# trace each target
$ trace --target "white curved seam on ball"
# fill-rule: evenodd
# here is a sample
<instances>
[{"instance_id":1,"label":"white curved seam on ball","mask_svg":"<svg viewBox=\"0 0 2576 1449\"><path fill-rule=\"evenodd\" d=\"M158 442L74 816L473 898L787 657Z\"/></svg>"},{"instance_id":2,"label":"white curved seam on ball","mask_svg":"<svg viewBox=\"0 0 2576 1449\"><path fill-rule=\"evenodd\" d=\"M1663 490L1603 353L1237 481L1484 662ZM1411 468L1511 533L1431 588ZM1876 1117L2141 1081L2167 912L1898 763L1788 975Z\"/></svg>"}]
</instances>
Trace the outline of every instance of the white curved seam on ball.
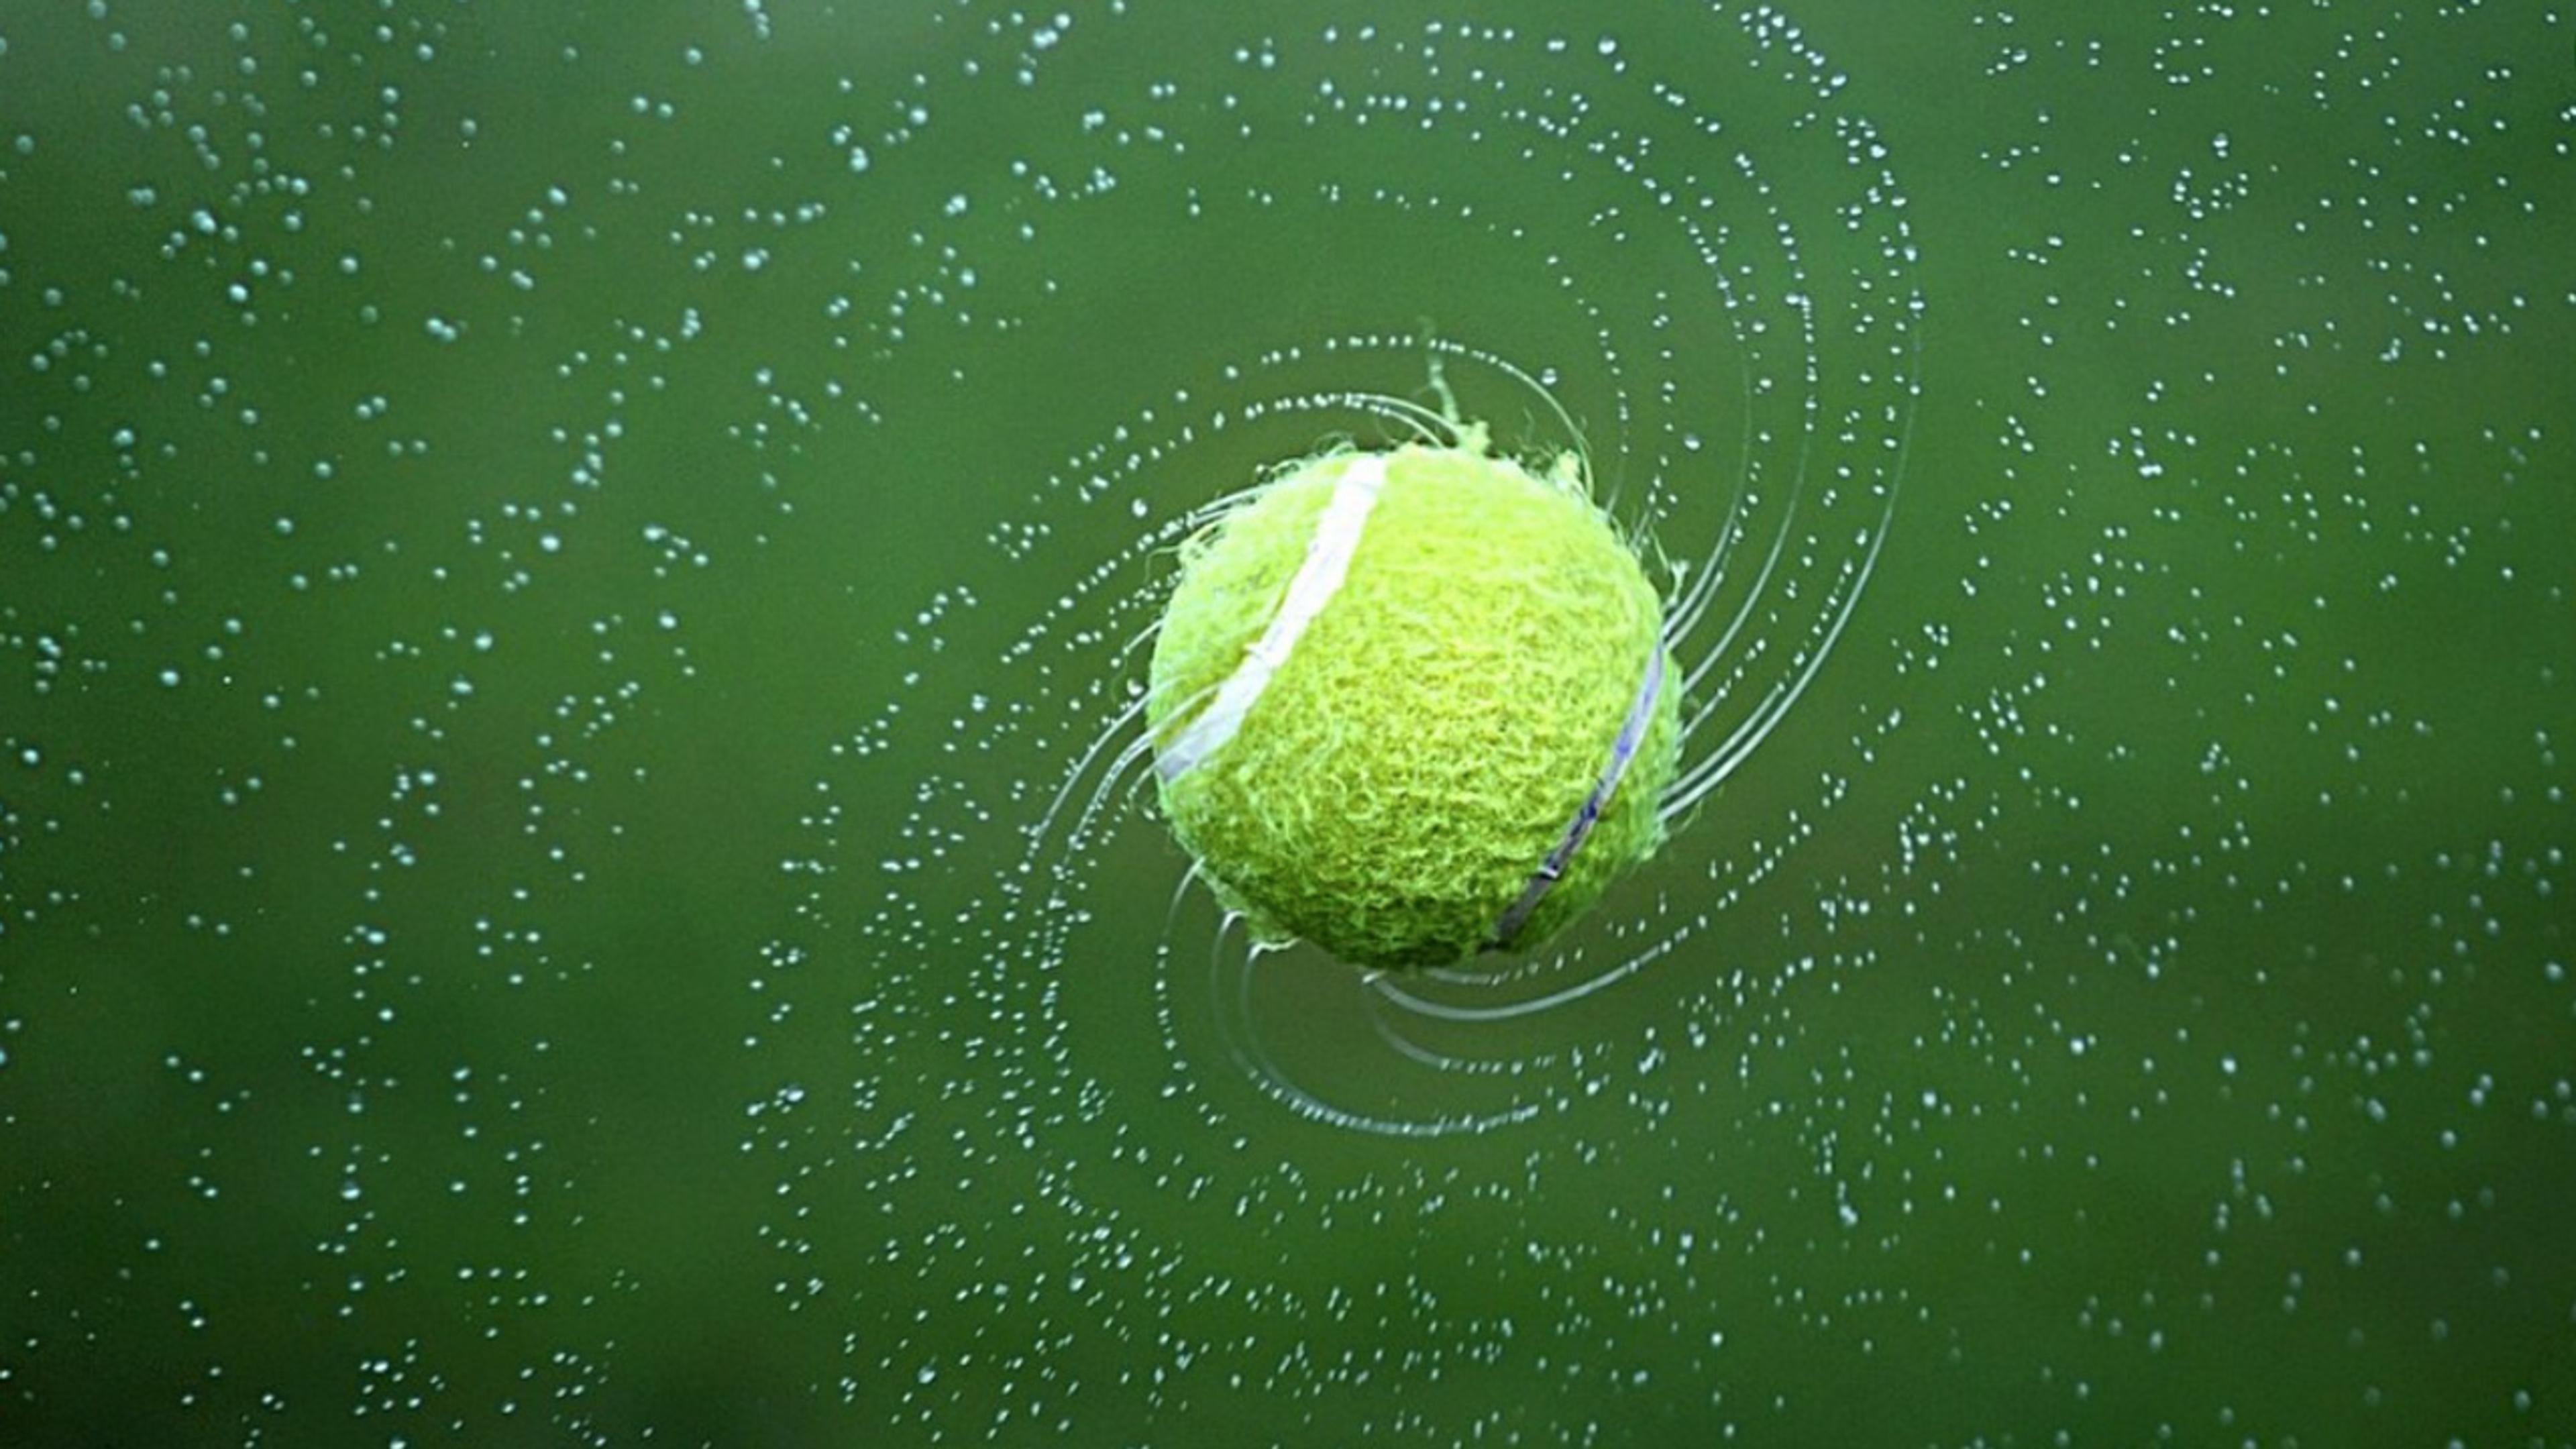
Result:
<instances>
[{"instance_id":1,"label":"white curved seam on ball","mask_svg":"<svg viewBox=\"0 0 2576 1449\"><path fill-rule=\"evenodd\" d=\"M1166 784L1197 767L1230 741L1311 623L1339 591L1385 480L1386 460L1382 455L1366 454L1355 458L1340 474L1280 606L1237 668L1219 687L1208 708L1189 723L1157 757L1155 768Z\"/></svg>"},{"instance_id":2,"label":"white curved seam on ball","mask_svg":"<svg viewBox=\"0 0 2576 1449\"><path fill-rule=\"evenodd\" d=\"M1627 770L1645 741L1664 682L1664 653L1660 627L1651 635L1647 665L1607 762L1589 795L1577 810L1556 845L1528 878L1521 893L1500 917L1489 941L1490 948L1507 948L1569 869L1572 861L1608 809Z\"/></svg>"}]
</instances>

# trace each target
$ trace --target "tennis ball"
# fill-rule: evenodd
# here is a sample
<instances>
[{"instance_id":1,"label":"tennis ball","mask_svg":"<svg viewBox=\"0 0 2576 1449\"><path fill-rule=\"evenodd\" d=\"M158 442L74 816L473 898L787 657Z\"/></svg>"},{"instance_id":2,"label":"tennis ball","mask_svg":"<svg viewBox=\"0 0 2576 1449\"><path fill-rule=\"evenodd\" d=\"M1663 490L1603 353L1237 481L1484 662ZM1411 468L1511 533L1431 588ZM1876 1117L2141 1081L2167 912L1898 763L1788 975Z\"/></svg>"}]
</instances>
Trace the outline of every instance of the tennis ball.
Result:
<instances>
[{"instance_id":1,"label":"tennis ball","mask_svg":"<svg viewBox=\"0 0 2576 1449\"><path fill-rule=\"evenodd\" d=\"M1677 767L1680 676L1663 646L1661 601L1635 555L1589 496L1570 458L1542 477L1487 451L1481 430L1463 428L1457 445L1330 453L1291 466L1182 548L1179 578L1160 625L1145 702L1163 813L1217 894L1267 944L1302 938L1357 966L1401 968L1455 963L1480 951L1531 948L1592 907L1621 871L1652 854L1665 838L1659 802Z\"/></svg>"}]
</instances>

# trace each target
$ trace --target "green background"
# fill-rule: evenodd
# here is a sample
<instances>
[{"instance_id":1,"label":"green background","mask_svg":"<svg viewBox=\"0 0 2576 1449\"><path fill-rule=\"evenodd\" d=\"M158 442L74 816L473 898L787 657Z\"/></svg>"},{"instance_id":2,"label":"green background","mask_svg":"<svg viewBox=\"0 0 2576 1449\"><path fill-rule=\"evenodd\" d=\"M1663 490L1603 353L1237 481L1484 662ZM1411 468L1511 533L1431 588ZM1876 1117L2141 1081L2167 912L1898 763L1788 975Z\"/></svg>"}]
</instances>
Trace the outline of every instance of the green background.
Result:
<instances>
[{"instance_id":1,"label":"green background","mask_svg":"<svg viewBox=\"0 0 2576 1449\"><path fill-rule=\"evenodd\" d=\"M2567 890L2576 653L2576 66L2565 12L2532 5L1541 7L921 3L385 4L14 6L0 22L0 1441L16 1444L2576 1444L2576 999ZM1711 749L1814 660L1812 681L1653 863L1506 996L1612 975L1560 1009L1461 1023L1297 952L1245 967L1123 760L1151 615L1188 512L1330 436L1384 434L1356 389L1424 399L1429 350L1515 447L1567 441L1514 366L1563 400L1619 513L1721 600L1694 634Z\"/></svg>"}]
</instances>

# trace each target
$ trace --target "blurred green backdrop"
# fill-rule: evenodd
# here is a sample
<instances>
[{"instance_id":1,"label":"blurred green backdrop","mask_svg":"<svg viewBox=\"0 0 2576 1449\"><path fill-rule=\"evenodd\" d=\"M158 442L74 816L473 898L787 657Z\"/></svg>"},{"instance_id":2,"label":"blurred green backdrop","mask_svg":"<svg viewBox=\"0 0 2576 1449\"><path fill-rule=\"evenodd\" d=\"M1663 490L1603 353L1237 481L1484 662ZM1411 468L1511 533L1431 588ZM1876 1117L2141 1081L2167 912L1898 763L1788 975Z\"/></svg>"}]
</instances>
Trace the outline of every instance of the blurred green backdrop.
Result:
<instances>
[{"instance_id":1,"label":"blurred green backdrop","mask_svg":"<svg viewBox=\"0 0 2576 1449\"><path fill-rule=\"evenodd\" d=\"M0 17L0 1440L15 1444L2576 1444L2576 1002L2567 889L2576 523L2576 24L2551 5L2101 7L1092 3L98 4ZM1475 1024L1406 1014L1324 961L1265 959L1248 1015L1276 1069L1229 1051L1230 945L1114 755L1178 520L1271 462L1372 422L1347 389L1421 397L1434 336L1467 403L1520 446L1565 441L1508 364L1564 400L1622 514L1722 585L1705 694L1732 730L1814 662L1813 680L1673 845L1567 948L1616 984L1564 1009ZM1488 1132L1394 1137L1301 1112L1282 1082L1380 1123L1511 1117Z\"/></svg>"}]
</instances>

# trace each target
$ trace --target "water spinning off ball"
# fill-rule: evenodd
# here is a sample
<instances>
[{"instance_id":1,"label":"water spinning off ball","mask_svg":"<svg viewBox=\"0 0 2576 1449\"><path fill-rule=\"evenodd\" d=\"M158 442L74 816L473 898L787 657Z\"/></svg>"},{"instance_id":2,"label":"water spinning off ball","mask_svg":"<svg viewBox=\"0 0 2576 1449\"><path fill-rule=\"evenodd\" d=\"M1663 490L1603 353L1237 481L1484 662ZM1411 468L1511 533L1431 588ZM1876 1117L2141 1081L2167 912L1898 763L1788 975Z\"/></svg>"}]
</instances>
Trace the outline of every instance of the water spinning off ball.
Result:
<instances>
[{"instance_id":1,"label":"water spinning off ball","mask_svg":"<svg viewBox=\"0 0 2576 1449\"><path fill-rule=\"evenodd\" d=\"M1462 428L1455 445L1330 453L1290 467L1187 547L1152 659L1147 707L1163 812L1219 896L1266 943L1302 938L1355 965L1416 968L1537 945L1596 903L1618 873L1655 852L1665 836L1658 805L1678 758L1679 676L1665 650L1659 595L1568 459L1542 476L1489 452L1480 429Z\"/></svg>"}]
</instances>

